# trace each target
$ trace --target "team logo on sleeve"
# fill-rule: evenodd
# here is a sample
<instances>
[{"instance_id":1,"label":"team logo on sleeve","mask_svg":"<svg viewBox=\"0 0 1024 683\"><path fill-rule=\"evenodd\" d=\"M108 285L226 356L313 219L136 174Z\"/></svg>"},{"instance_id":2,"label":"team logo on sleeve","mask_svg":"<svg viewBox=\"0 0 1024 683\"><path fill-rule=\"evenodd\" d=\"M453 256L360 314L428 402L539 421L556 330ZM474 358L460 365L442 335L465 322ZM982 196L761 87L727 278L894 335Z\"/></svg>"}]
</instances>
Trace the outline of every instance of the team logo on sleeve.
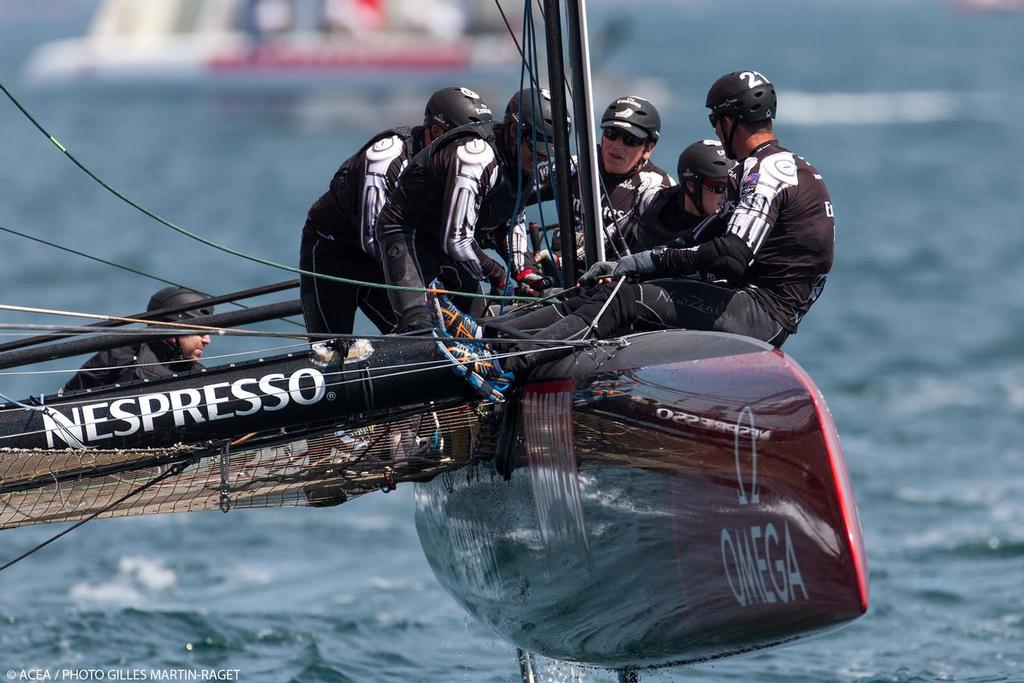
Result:
<instances>
[{"instance_id":1,"label":"team logo on sleeve","mask_svg":"<svg viewBox=\"0 0 1024 683\"><path fill-rule=\"evenodd\" d=\"M759 184L761 176L759 172L753 172L744 177L741 182L739 198L737 206L747 210L753 210L758 201L756 190Z\"/></svg>"},{"instance_id":2,"label":"team logo on sleeve","mask_svg":"<svg viewBox=\"0 0 1024 683\"><path fill-rule=\"evenodd\" d=\"M753 193L759 182L760 178L760 174L755 172L749 174L743 178L740 189L740 194L742 198Z\"/></svg>"}]
</instances>

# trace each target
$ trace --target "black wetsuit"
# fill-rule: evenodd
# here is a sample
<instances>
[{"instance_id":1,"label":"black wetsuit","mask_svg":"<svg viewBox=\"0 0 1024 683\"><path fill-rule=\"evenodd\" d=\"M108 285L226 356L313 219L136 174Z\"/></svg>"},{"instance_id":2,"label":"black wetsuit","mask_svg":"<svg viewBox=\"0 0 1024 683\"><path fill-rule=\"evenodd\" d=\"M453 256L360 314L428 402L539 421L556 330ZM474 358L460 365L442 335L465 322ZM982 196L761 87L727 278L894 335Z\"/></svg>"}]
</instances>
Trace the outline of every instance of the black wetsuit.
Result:
<instances>
[{"instance_id":1,"label":"black wetsuit","mask_svg":"<svg viewBox=\"0 0 1024 683\"><path fill-rule=\"evenodd\" d=\"M97 353L85 363L82 367L63 387L62 392L68 392L101 387L147 379L152 380L169 376L176 373L183 373L203 369L199 362L183 359L178 343L172 338L130 346L114 348Z\"/></svg>"},{"instance_id":2,"label":"black wetsuit","mask_svg":"<svg viewBox=\"0 0 1024 683\"><path fill-rule=\"evenodd\" d=\"M516 177L516 161L505 158L498 136L502 133L501 125L489 122L463 126L448 132L414 157L382 209L378 221L378 236L382 247L384 271L388 284L421 289L435 277L441 277L446 288L466 292L479 292L482 280L499 285L505 276L505 268L485 253L475 238L477 229L492 229L507 222L515 211L517 183L529 188L528 182ZM431 323L423 292L390 290L388 294L394 310L400 315L399 330L429 328ZM459 306L469 308L464 301Z\"/></svg>"},{"instance_id":3,"label":"black wetsuit","mask_svg":"<svg viewBox=\"0 0 1024 683\"><path fill-rule=\"evenodd\" d=\"M627 175L611 175L606 172L601 161L599 144L598 153L601 187L601 209L606 238L605 244L606 258L613 259L637 249L633 246L642 230L642 219L658 195L678 185L671 176L648 159ZM530 251L524 214L512 229L510 261L514 272L535 265ZM576 224L576 258L582 275L585 260L584 236L581 229L582 217L578 169L575 160L570 164L574 194L574 217ZM551 177L555 169L552 163L538 165L530 203L554 199ZM552 248L557 252L560 248L560 239L556 233L552 239Z\"/></svg>"},{"instance_id":4,"label":"black wetsuit","mask_svg":"<svg viewBox=\"0 0 1024 683\"><path fill-rule=\"evenodd\" d=\"M631 252L634 253L666 245L674 247L690 247L699 242L694 230L704 221L703 217L685 211L685 185L676 185L663 189L656 194L636 223L635 227L626 237L626 243ZM709 239L712 235L701 235L705 239Z\"/></svg>"},{"instance_id":5,"label":"black wetsuit","mask_svg":"<svg viewBox=\"0 0 1024 683\"><path fill-rule=\"evenodd\" d=\"M592 336L607 336L639 329L676 328L723 331L751 336L781 346L820 294L832 262L835 228L831 201L821 176L813 167L772 140L757 147L743 165L742 176L732 186L726 206L700 229L722 232L689 248L669 249L656 258L656 279L641 284L603 285L584 295L513 319L509 324L521 330L541 329L534 335L540 339L579 339L594 325ZM503 364L512 371L522 371L566 351L549 351L511 358Z\"/></svg>"},{"instance_id":6,"label":"black wetsuit","mask_svg":"<svg viewBox=\"0 0 1024 683\"><path fill-rule=\"evenodd\" d=\"M410 158L422 149L424 133L422 126L387 129L373 136L359 151L344 162L333 177L328 190L310 208L303 230L300 252L300 269L364 282L385 283L375 231L378 215ZM385 289L343 283L304 275L300 279L300 290L306 327L309 332L343 334L352 333L356 309L360 309L382 333L391 332L397 321Z\"/></svg>"},{"instance_id":7,"label":"black wetsuit","mask_svg":"<svg viewBox=\"0 0 1024 683\"><path fill-rule=\"evenodd\" d=\"M607 173L604 169L599 150L598 155L601 180L604 191L602 198L602 213L606 237L606 258L616 258L627 252L623 246L635 239L640 227L641 217L648 210L651 203L660 192L676 185L672 177L648 159L641 164L631 173L618 176ZM583 263L583 250L580 246L577 251L578 262Z\"/></svg>"}]
</instances>

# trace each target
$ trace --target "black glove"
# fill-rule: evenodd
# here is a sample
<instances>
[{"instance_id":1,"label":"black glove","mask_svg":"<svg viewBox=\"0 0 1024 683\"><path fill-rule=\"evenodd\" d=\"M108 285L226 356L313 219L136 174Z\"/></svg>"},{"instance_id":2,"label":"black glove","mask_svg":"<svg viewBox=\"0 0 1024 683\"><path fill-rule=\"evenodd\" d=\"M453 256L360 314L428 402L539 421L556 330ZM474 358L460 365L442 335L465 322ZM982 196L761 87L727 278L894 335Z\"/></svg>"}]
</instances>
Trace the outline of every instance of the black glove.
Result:
<instances>
[{"instance_id":1,"label":"black glove","mask_svg":"<svg viewBox=\"0 0 1024 683\"><path fill-rule=\"evenodd\" d=\"M597 286L602 279L611 277L616 267L615 263L608 261L600 261L592 265L584 275L579 279L579 283L586 288L591 288Z\"/></svg>"}]
</instances>

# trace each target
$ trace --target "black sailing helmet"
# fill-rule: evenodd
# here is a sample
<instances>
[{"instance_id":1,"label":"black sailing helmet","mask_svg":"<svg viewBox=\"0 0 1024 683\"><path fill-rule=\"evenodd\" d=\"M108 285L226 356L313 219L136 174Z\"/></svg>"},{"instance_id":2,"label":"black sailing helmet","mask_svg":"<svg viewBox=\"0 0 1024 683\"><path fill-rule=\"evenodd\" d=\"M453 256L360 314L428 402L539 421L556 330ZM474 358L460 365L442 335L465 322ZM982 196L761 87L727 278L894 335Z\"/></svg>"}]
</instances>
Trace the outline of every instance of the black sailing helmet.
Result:
<instances>
[{"instance_id":1,"label":"black sailing helmet","mask_svg":"<svg viewBox=\"0 0 1024 683\"><path fill-rule=\"evenodd\" d=\"M660 136L661 120L659 112L649 100L635 96L627 96L615 100L606 108L601 120L601 128L619 128L636 137L643 139L649 138L656 143Z\"/></svg>"},{"instance_id":2,"label":"black sailing helmet","mask_svg":"<svg viewBox=\"0 0 1024 683\"><path fill-rule=\"evenodd\" d=\"M170 286L160 290L153 294L147 306L147 312L169 308L178 307L205 300L207 297L192 290L176 286ZM158 319L166 321L175 321L211 315L215 309L208 305L197 308L163 316Z\"/></svg>"},{"instance_id":3,"label":"black sailing helmet","mask_svg":"<svg viewBox=\"0 0 1024 683\"><path fill-rule=\"evenodd\" d=\"M777 111L777 101L774 85L762 74L756 71L731 72L719 78L711 87L708 93L705 106L710 109L709 117L713 126L720 116L730 116L743 123L750 123L775 118Z\"/></svg>"},{"instance_id":4,"label":"black sailing helmet","mask_svg":"<svg viewBox=\"0 0 1024 683\"><path fill-rule=\"evenodd\" d=\"M540 143L550 143L554 140L553 113L550 91L546 89L537 90L529 88L516 93L510 100L506 108L503 123L514 136L516 127L522 129L522 139L531 141L535 133Z\"/></svg>"},{"instance_id":5,"label":"black sailing helmet","mask_svg":"<svg viewBox=\"0 0 1024 683\"><path fill-rule=\"evenodd\" d=\"M712 178L725 177L736 164L734 160L728 158L722 144L717 140L704 139L693 143L683 150L679 157L677 165L677 174L681 182L685 180L695 180L699 183L705 178Z\"/></svg>"},{"instance_id":6,"label":"black sailing helmet","mask_svg":"<svg viewBox=\"0 0 1024 683\"><path fill-rule=\"evenodd\" d=\"M772 119L776 116L777 103L774 85L761 73L754 71L731 72L719 78L710 88L706 100L706 107L710 108L709 119L713 128L722 116L734 117L736 123L727 130L722 129L725 136L723 140L726 152L732 158L737 157L733 145L737 123L753 123Z\"/></svg>"},{"instance_id":7,"label":"black sailing helmet","mask_svg":"<svg viewBox=\"0 0 1024 683\"><path fill-rule=\"evenodd\" d=\"M716 140L705 139L693 143L683 150L679 157L677 165L677 174L684 191L694 204L700 213L704 215L702 184L705 178L719 178L728 176L729 172L736 166L736 162L728 157L722 144ZM692 191L686 181L691 181L694 185Z\"/></svg>"},{"instance_id":8,"label":"black sailing helmet","mask_svg":"<svg viewBox=\"0 0 1024 683\"><path fill-rule=\"evenodd\" d=\"M492 120L492 111L477 93L465 87L446 87L434 92L426 104L424 112L424 126L428 128L434 123L439 124L445 131L471 123L487 122Z\"/></svg>"}]
</instances>

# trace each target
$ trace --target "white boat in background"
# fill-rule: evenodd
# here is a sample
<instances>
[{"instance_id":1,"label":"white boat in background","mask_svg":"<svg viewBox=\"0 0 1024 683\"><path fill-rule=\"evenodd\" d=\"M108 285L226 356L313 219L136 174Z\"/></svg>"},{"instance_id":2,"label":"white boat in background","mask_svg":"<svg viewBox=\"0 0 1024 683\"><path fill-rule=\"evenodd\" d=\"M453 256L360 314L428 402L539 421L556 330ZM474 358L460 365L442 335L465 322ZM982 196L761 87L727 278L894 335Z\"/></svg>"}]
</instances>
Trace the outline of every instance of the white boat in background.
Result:
<instances>
[{"instance_id":1,"label":"white boat in background","mask_svg":"<svg viewBox=\"0 0 1024 683\"><path fill-rule=\"evenodd\" d=\"M483 12L480 0L244 0L105 0L100 6L85 36L45 43L29 56L23 74L30 85L60 87L104 84L128 86L179 85L198 87L304 87L329 84L364 85L408 84L411 78L423 85L461 80L474 81L511 73L519 58L502 21L493 21L494 10ZM520 18L512 15L513 31Z\"/></svg>"}]
</instances>

